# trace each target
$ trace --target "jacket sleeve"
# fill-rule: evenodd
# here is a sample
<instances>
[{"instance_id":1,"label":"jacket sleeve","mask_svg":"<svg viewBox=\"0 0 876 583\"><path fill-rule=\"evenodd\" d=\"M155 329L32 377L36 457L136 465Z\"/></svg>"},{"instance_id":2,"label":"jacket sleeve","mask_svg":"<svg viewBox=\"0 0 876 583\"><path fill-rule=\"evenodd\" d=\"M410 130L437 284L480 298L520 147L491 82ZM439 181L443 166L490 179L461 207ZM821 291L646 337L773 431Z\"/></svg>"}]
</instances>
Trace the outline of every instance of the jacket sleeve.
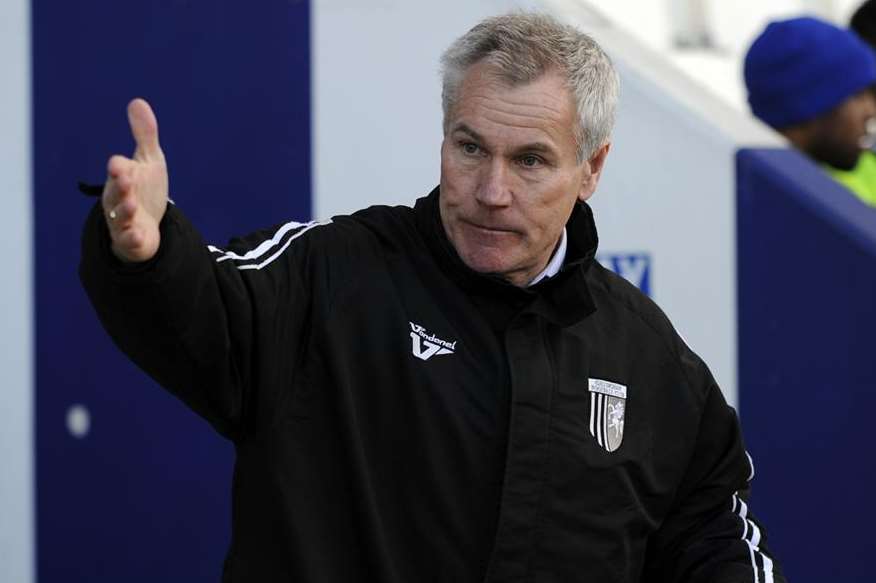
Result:
<instances>
[{"instance_id":1,"label":"jacket sleeve","mask_svg":"<svg viewBox=\"0 0 876 583\"><path fill-rule=\"evenodd\" d=\"M644 580L656 582L691 583L785 583L778 564L767 549L764 530L749 509L749 484L754 475L753 464L744 447L737 417L734 410L727 405L719 389L711 380L707 394L693 455L670 512L658 530L650 540Z\"/></svg>"},{"instance_id":2,"label":"jacket sleeve","mask_svg":"<svg viewBox=\"0 0 876 583\"><path fill-rule=\"evenodd\" d=\"M181 212L171 203L162 221L160 250L152 260L139 264L123 264L111 253L109 236L99 203L88 217L83 233L80 278L99 318L117 346L153 378L208 421L221 434L236 441L268 420L295 372L296 357L304 348L310 299L291 253L283 253L285 243L308 226L292 223L230 242L227 250L207 246Z\"/></svg>"}]
</instances>

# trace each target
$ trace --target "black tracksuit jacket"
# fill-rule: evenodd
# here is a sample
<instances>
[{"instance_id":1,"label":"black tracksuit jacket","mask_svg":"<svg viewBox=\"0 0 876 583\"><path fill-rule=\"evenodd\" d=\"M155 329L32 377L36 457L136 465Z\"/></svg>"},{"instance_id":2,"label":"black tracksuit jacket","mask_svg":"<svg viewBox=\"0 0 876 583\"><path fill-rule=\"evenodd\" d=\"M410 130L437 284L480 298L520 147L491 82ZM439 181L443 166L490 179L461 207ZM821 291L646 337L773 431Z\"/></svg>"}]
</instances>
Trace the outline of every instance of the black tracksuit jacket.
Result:
<instances>
[{"instance_id":1,"label":"black tracksuit jacket","mask_svg":"<svg viewBox=\"0 0 876 583\"><path fill-rule=\"evenodd\" d=\"M131 267L114 260L99 204L86 222L80 276L102 322L122 351L235 444L232 535L222 581L323 583L520 582L784 582L765 546L762 531L745 506L751 469L737 420L702 361L684 344L660 310L638 290L594 261L597 239L590 207L578 204L567 225L568 249L565 265L558 275L525 290L471 271L460 261L440 226L437 189L413 207L375 207L320 223L290 223L232 241L225 250L207 246L176 206L170 205L161 226L162 244L154 260Z\"/></svg>"}]
</instances>

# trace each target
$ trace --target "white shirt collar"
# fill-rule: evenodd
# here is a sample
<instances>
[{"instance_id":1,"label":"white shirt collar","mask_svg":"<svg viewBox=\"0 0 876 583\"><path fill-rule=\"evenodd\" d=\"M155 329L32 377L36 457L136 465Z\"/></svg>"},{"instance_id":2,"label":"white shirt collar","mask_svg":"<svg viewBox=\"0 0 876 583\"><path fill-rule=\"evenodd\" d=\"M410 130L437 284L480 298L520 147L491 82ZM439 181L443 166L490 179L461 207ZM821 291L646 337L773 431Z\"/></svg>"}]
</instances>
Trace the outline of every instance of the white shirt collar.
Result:
<instances>
[{"instance_id":1,"label":"white shirt collar","mask_svg":"<svg viewBox=\"0 0 876 583\"><path fill-rule=\"evenodd\" d=\"M567 248L567 238L566 229L563 228L560 241L551 259L544 270L535 277L527 286L532 286L538 283L543 279L555 276L559 271L563 264L565 259Z\"/></svg>"}]
</instances>

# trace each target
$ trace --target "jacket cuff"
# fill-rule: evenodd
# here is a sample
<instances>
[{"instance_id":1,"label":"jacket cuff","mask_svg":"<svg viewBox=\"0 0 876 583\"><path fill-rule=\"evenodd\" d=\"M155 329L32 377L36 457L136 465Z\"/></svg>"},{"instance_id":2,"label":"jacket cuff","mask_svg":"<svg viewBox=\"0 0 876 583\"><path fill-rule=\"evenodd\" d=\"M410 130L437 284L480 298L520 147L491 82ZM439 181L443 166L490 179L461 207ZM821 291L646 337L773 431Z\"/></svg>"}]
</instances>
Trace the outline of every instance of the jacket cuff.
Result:
<instances>
[{"instance_id":1,"label":"jacket cuff","mask_svg":"<svg viewBox=\"0 0 876 583\"><path fill-rule=\"evenodd\" d=\"M180 212L173 204L169 203L159 226L161 239L157 252L151 259L141 262L125 262L116 257L111 248L112 242L101 204L97 201L86 220L82 238L81 268L95 273L121 284L147 279L156 273L174 268L170 264L174 262L173 248L178 244L180 222L185 220Z\"/></svg>"}]
</instances>

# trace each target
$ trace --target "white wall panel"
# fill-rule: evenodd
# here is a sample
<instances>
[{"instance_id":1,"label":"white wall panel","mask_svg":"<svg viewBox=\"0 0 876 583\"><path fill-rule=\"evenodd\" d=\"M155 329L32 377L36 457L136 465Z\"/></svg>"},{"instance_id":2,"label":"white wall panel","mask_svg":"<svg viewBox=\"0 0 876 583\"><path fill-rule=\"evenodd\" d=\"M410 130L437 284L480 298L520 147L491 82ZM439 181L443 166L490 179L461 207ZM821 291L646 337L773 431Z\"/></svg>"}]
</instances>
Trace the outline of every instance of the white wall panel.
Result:
<instances>
[{"instance_id":1,"label":"white wall panel","mask_svg":"<svg viewBox=\"0 0 876 583\"><path fill-rule=\"evenodd\" d=\"M30 6L29 0L4 0L0 5L0 148L0 191L3 197L3 210L0 214L0 247L3 251L3 276L0 288L0 367L3 377L0 387L0 546L0 581L28 583L34 579L34 545L33 421L32 243L31 117Z\"/></svg>"}]
</instances>

